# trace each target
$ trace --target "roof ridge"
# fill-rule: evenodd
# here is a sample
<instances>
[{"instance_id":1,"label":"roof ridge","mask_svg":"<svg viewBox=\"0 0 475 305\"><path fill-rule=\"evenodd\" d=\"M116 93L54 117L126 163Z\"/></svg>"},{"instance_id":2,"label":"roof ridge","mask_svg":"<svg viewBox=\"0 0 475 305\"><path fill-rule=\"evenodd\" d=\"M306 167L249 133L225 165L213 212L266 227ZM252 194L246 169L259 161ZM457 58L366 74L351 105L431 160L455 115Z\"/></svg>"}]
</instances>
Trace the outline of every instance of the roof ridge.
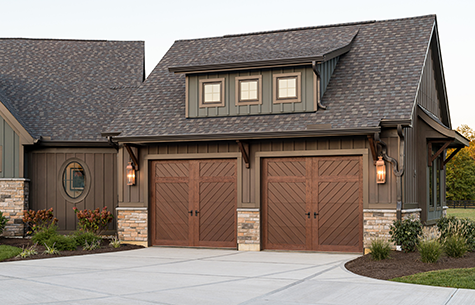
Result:
<instances>
[{"instance_id":1,"label":"roof ridge","mask_svg":"<svg viewBox=\"0 0 475 305\"><path fill-rule=\"evenodd\" d=\"M13 37L3 37L5 38L0 38L0 42L2 40L27 40L48 41L65 41L84 42L145 42L142 40L109 40L89 39L72 39L52 38L33 38Z\"/></svg>"},{"instance_id":2,"label":"roof ridge","mask_svg":"<svg viewBox=\"0 0 475 305\"><path fill-rule=\"evenodd\" d=\"M203 38L181 39L175 41L188 41L207 40L223 38L239 37L266 34L285 32L297 31L315 29L338 27L348 26L361 25L375 23L394 21L416 19L425 18L429 17L436 16L435 14L430 14L428 15L416 16L412 17L378 20L373 20L353 22L341 23L334 24L313 26L292 28L286 29L275 30L254 32L237 34L228 34L221 36L207 37Z\"/></svg>"}]
</instances>

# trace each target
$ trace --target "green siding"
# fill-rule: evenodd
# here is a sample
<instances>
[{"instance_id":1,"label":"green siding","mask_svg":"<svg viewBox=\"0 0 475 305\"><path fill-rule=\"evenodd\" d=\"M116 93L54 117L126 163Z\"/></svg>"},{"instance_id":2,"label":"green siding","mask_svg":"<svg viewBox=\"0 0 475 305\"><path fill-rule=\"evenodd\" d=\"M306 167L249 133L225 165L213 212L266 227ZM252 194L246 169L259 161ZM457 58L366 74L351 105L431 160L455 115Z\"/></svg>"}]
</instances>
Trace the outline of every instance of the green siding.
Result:
<instances>
[{"instance_id":1,"label":"green siding","mask_svg":"<svg viewBox=\"0 0 475 305\"><path fill-rule=\"evenodd\" d=\"M266 69L228 73L218 73L190 75L188 81L188 99L189 97L188 117L194 118L199 117L231 116L288 113L311 112L315 111L314 106L314 75L311 66L302 66L302 67L278 69ZM301 102L295 103L273 103L273 74L291 73L292 72L301 72L301 93L302 97ZM235 106L235 78L239 76L250 76L252 75L262 75L262 103L258 105L247 105ZM212 79L214 78L225 78L225 106L221 107L213 107L199 108L199 79Z\"/></svg>"},{"instance_id":2,"label":"green siding","mask_svg":"<svg viewBox=\"0 0 475 305\"><path fill-rule=\"evenodd\" d=\"M318 69L320 73L321 79L320 87L321 91L321 97L323 96L325 92L330 81L332 75L336 67L340 57L336 57L328 61L318 65Z\"/></svg>"},{"instance_id":3,"label":"green siding","mask_svg":"<svg viewBox=\"0 0 475 305\"><path fill-rule=\"evenodd\" d=\"M1 116L0 118L0 143L2 151L1 167L0 178L19 178L19 164L20 144L19 135L15 133L15 132Z\"/></svg>"}]
</instances>

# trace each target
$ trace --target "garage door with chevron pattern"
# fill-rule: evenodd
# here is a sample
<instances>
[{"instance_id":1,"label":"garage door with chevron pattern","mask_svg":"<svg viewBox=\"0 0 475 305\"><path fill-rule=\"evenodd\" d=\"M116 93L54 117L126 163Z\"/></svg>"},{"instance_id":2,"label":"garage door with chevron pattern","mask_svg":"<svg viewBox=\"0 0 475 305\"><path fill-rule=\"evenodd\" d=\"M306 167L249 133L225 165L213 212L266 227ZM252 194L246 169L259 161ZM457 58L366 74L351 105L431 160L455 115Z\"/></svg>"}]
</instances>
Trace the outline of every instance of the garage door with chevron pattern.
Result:
<instances>
[{"instance_id":1,"label":"garage door with chevron pattern","mask_svg":"<svg viewBox=\"0 0 475 305\"><path fill-rule=\"evenodd\" d=\"M356 252L361 252L363 248L362 181L362 156L336 157L269 158L262 160L262 185L263 249L304 250Z\"/></svg>"},{"instance_id":2,"label":"garage door with chevron pattern","mask_svg":"<svg viewBox=\"0 0 475 305\"><path fill-rule=\"evenodd\" d=\"M153 245L168 245L236 248L236 211L237 207L236 172L236 159L214 159L212 160L190 160L156 161L151 162L151 198L150 202L151 214L151 239Z\"/></svg>"}]
</instances>

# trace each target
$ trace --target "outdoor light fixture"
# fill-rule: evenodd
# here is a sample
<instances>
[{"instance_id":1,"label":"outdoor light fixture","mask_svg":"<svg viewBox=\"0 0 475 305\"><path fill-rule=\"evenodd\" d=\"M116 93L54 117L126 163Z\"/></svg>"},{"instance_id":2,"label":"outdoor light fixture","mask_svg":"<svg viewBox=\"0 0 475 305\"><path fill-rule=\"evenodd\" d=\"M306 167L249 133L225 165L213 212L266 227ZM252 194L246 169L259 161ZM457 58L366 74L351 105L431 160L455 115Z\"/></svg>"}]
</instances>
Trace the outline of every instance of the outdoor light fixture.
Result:
<instances>
[{"instance_id":1,"label":"outdoor light fixture","mask_svg":"<svg viewBox=\"0 0 475 305\"><path fill-rule=\"evenodd\" d=\"M379 160L377 161L376 162L376 170L377 178L376 176L377 182L377 184L384 184L386 181L386 168L384 160L382 160L382 156L379 156Z\"/></svg>"},{"instance_id":2,"label":"outdoor light fixture","mask_svg":"<svg viewBox=\"0 0 475 305\"><path fill-rule=\"evenodd\" d=\"M126 168L127 185L135 185L135 169L131 162L129 162Z\"/></svg>"}]
</instances>

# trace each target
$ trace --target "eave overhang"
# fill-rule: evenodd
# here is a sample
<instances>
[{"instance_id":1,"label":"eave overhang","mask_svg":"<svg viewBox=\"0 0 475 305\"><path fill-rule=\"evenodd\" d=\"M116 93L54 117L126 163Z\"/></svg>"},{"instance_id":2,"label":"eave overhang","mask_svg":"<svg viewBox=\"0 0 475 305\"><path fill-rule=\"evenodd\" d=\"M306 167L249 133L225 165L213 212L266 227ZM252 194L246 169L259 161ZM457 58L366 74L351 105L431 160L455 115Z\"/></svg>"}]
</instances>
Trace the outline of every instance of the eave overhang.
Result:
<instances>
[{"instance_id":1,"label":"eave overhang","mask_svg":"<svg viewBox=\"0 0 475 305\"><path fill-rule=\"evenodd\" d=\"M108 141L61 141L49 140L45 140L39 139L41 140L36 141L35 146L40 147L54 147L61 148L65 147L70 148L111 148L111 146Z\"/></svg>"},{"instance_id":2,"label":"eave overhang","mask_svg":"<svg viewBox=\"0 0 475 305\"><path fill-rule=\"evenodd\" d=\"M132 143L141 144L167 142L200 141L215 141L238 140L278 139L299 138L337 136L344 136L371 135L376 132L380 132L381 128L379 127L362 127L364 128L346 129L327 129L291 131L260 132L217 134L168 135L148 136L122 136L114 137L114 141L121 143Z\"/></svg>"},{"instance_id":3,"label":"eave overhang","mask_svg":"<svg viewBox=\"0 0 475 305\"><path fill-rule=\"evenodd\" d=\"M223 63L219 64L196 65L190 66L173 66L168 68L169 71L177 74L182 73L192 74L193 73L199 73L234 70L239 70L257 68L263 68L278 67L302 65L311 65L313 61L320 63L327 61L350 51L355 35L352 40L346 45L342 47L334 49L324 54L312 56L288 58L268 60Z\"/></svg>"}]
</instances>

